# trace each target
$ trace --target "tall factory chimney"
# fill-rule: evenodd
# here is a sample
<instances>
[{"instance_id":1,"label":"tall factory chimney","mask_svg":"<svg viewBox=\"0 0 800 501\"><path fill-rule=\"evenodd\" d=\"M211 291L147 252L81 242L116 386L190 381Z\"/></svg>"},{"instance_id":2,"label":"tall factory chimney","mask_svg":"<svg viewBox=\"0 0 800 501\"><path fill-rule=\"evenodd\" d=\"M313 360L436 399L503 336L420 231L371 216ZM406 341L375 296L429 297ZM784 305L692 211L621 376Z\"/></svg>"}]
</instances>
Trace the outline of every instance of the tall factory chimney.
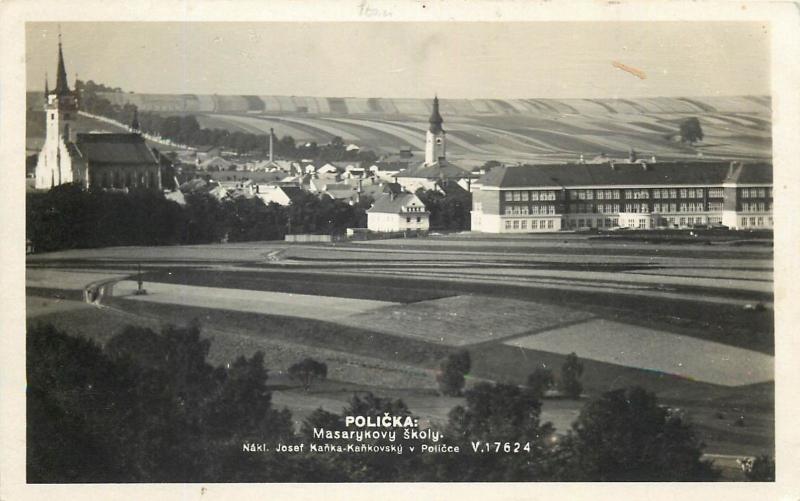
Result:
<instances>
[{"instance_id":1,"label":"tall factory chimney","mask_svg":"<svg viewBox=\"0 0 800 501\"><path fill-rule=\"evenodd\" d=\"M272 162L274 161L274 151L273 147L274 135L274 129L270 127L269 146L269 161Z\"/></svg>"}]
</instances>

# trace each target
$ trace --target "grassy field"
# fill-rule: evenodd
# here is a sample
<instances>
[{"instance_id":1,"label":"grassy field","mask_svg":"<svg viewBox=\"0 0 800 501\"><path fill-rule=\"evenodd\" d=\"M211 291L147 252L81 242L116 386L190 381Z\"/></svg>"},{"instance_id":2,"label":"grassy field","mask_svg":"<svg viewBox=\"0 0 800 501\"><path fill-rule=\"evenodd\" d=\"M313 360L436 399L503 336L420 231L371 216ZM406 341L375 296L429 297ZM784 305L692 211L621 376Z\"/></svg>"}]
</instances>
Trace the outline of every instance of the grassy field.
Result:
<instances>
[{"instance_id":1,"label":"grassy field","mask_svg":"<svg viewBox=\"0 0 800 501\"><path fill-rule=\"evenodd\" d=\"M752 351L651 329L599 319L556 328L507 341L507 345L562 354L577 353L584 358L675 375L692 380L727 386L738 386L774 380L774 361L772 357Z\"/></svg>"},{"instance_id":2,"label":"grassy field","mask_svg":"<svg viewBox=\"0 0 800 501\"><path fill-rule=\"evenodd\" d=\"M713 281L725 279L771 282L771 251L720 244L709 246L670 246L670 257L651 252L661 245L638 242L598 243L580 236L484 239L467 236L387 242L376 245L295 245L264 243L158 248L99 249L30 256L29 315L32 321L51 321L104 343L127 323L155 326L166 323L183 324L196 319L213 342L212 360L220 365L257 350L264 350L276 398L297 412L296 420L320 405L335 412L355 389L406 399L430 419L442 420L453 403L436 396L435 371L440 360L459 346L467 346L474 360L468 384L485 379L521 384L535 368L545 366L558 373L566 352L574 350L584 359L583 381L587 399L613 388L636 384L656 392L663 403L685 409L714 454L750 454L773 451L773 383L727 385L659 364L691 357L686 366L694 372L712 352L741 367L736 383L744 383L752 361L730 358L734 346L771 356L773 349L772 310L754 311L726 302L702 303L693 299L718 293ZM227 305L220 294L205 294L203 303L190 306L113 297L100 308L79 304L82 281L92 282L97 276L135 270L143 262L145 284L156 296L166 290L179 298L191 289L243 289L244 299L271 298L245 312L237 304ZM580 289L544 286L524 270L560 274L572 281L608 274L637 274L652 289L628 290L587 283ZM306 355L327 362L331 380L307 396L284 375L287 367ZM681 275L691 277L695 270L712 283L655 297L642 294ZM545 403L545 417L565 429L583 403L552 400ZM372 309L339 317L308 314L322 311L326 303L391 302ZM272 300L300 294L310 296L309 303L293 312L263 306ZM736 301L756 299L756 290L728 291ZM464 278L469 268L492 279ZM622 344L631 358L612 357ZM622 326L595 332L598 324ZM548 346L523 342L541 337ZM627 332L641 337L616 339ZM278 249L279 260L266 259ZM517 267L519 276L507 275ZM742 415L744 426L735 425ZM716 358L707 364L716 368Z\"/></svg>"},{"instance_id":3,"label":"grassy field","mask_svg":"<svg viewBox=\"0 0 800 501\"><path fill-rule=\"evenodd\" d=\"M328 402L323 407L333 410L347 399L353 390L370 390L384 396L407 399L411 409L430 419L443 419L452 401L443 402L435 391L434 367L448 350L438 345L326 322L161 304L147 304L113 298L109 308L86 307L36 316L30 321L51 322L76 335L83 335L103 343L128 324L144 325L153 328L166 323L183 324L196 320L202 325L204 336L212 338L211 361L222 365L240 355L262 350L271 374L271 382L282 397L277 398L302 418L322 401ZM608 389L634 384L656 391L663 402L686 410L712 452L741 454L772 451L772 384L730 388L693 381L665 374L585 359L583 381L588 398ZM473 367L468 382L484 378L520 384L535 367L550 367L557 371L564 359L563 355L489 342L472 351ZM305 356L311 356L328 363L331 381L306 399L283 374L287 366ZM582 402L562 403L547 401L544 416L565 428L576 414ZM747 423L746 427L735 427L732 421L744 414Z\"/></svg>"},{"instance_id":4,"label":"grassy field","mask_svg":"<svg viewBox=\"0 0 800 501\"><path fill-rule=\"evenodd\" d=\"M463 346L494 341L525 333L540 331L589 318L589 314L578 310L534 302L474 295L460 295L442 299L418 302L408 305L392 305L344 318L337 322L352 326L367 325L380 332L425 340L429 342L454 346Z\"/></svg>"},{"instance_id":5,"label":"grassy field","mask_svg":"<svg viewBox=\"0 0 800 501\"><path fill-rule=\"evenodd\" d=\"M546 289L518 285L446 281L432 277L411 278L400 276L387 277L372 273L337 274L308 271L263 270L259 273L239 271L204 270L201 274L191 269L155 271L145 276L146 281L158 281L196 285L224 284L228 287L258 290L286 290L289 282L293 292L324 295L334 292L341 297L369 297L370 291L386 291L378 295L373 295L373 299L392 300L403 298L412 301L421 301L435 297L466 295L491 296L558 306L569 305L571 309L579 309L601 318L657 328L679 334L728 344L771 354L773 349L773 311L748 311L736 306L723 304L701 304L686 300L666 299L651 301L631 296L612 295L605 292Z\"/></svg>"}]
</instances>

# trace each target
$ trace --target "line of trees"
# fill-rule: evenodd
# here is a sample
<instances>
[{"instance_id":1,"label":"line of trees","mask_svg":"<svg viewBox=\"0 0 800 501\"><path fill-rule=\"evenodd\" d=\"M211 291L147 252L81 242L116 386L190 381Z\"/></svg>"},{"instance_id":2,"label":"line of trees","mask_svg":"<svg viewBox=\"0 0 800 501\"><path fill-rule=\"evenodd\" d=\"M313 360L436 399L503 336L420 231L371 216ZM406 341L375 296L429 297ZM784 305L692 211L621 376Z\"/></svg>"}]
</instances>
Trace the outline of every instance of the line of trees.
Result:
<instances>
[{"instance_id":1,"label":"line of trees","mask_svg":"<svg viewBox=\"0 0 800 501\"><path fill-rule=\"evenodd\" d=\"M266 205L258 198L236 198L220 201L206 192L190 192L185 194L186 204L182 206L151 190L133 190L128 193L99 190L83 190L78 185L67 184L56 187L45 193L27 193L26 218L26 234L37 252L110 246L194 244L270 240L281 240L288 233L341 234L349 227L366 227L366 211L374 201L368 197L362 197L361 201L354 205L327 197L321 198L309 193L303 193L289 208L273 203Z\"/></svg>"},{"instance_id":2,"label":"line of trees","mask_svg":"<svg viewBox=\"0 0 800 501\"><path fill-rule=\"evenodd\" d=\"M167 327L158 333L146 328L128 327L102 347L82 337L72 337L48 325L29 326L27 337L28 482L122 482L471 481L668 481L713 480L719 475L710 463L701 459L702 447L689 424L659 406L655 396L639 387L611 391L586 404L570 430L563 436L556 435L551 425L541 421L541 400L525 386L480 382L464 392L464 403L450 411L447 423L437 429L444 434L443 443L460 446L460 453L422 453L400 435L397 444L405 446L402 454L332 452L284 454L243 452L242 443L264 444L272 452L275 445L314 442L313 429L345 430L344 416L413 416L402 400L378 397L366 391L355 394L340 414L319 409L311 413L295 432L290 412L273 406L262 352L239 358L225 366L213 366L206 361L210 346L196 324L185 328ZM298 378L323 377L328 371L307 362L294 370ZM527 444L521 452L491 452L494 442ZM463 371L466 360L453 359Z\"/></svg>"},{"instance_id":3,"label":"line of trees","mask_svg":"<svg viewBox=\"0 0 800 501\"><path fill-rule=\"evenodd\" d=\"M256 153L267 154L269 146L269 134L256 134L240 131L230 131L226 129L202 127L194 115L179 115L165 116L159 113L149 112L140 112L137 117L142 132L172 140L177 143L192 146L214 146L233 151L239 154ZM362 167L367 168L379 159L373 150L349 150L341 137L333 136L328 144L320 145L315 142L298 145L292 136L286 135L280 138L273 136L273 146L275 155L289 160L310 159L318 163L337 161L358 161ZM78 80L75 85L80 95L82 109L90 113L110 118L124 124L130 124L138 108L134 104L128 103L120 106L99 95L102 92L123 92L118 88L110 88L90 80L86 82Z\"/></svg>"}]
</instances>

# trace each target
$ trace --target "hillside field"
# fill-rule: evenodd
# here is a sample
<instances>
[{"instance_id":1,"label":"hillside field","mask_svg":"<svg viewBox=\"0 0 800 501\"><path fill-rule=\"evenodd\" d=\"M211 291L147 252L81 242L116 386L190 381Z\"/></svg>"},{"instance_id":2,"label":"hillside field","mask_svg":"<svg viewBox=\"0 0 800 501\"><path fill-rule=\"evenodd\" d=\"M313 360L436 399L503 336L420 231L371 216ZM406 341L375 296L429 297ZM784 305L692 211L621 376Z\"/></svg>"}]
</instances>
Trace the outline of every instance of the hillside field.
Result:
<instances>
[{"instance_id":1,"label":"hillside field","mask_svg":"<svg viewBox=\"0 0 800 501\"><path fill-rule=\"evenodd\" d=\"M602 153L615 157L626 156L631 147L646 159L653 155L662 160L696 157L746 160L771 158L771 100L767 97L716 97L697 98L603 99L441 100L441 110L448 135L448 157L466 167L477 166L488 160L511 162L552 162L575 161L582 155L588 160ZM419 152L423 149L431 101L420 99L376 99L263 96L177 96L108 93L104 96L117 104L134 103L142 110L171 115L194 114L203 127L266 134L272 128L278 136L290 135L298 142L326 143L335 136L381 153L392 153L407 146ZM698 117L705 133L704 141L693 146L681 143L676 138L680 121L687 117ZM44 128L32 123L35 114L29 113L28 138L44 136ZM35 109L36 93L29 93L29 109Z\"/></svg>"}]
</instances>

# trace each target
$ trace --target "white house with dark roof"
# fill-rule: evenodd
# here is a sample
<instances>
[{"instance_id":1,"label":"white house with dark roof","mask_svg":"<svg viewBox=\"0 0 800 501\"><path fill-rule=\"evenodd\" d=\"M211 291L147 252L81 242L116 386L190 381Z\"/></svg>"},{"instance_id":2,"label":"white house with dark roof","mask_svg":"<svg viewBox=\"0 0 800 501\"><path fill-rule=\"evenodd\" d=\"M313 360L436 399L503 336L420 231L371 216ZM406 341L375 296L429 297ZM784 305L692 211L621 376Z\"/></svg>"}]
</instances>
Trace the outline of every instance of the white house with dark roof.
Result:
<instances>
[{"instance_id":1,"label":"white house with dark roof","mask_svg":"<svg viewBox=\"0 0 800 501\"><path fill-rule=\"evenodd\" d=\"M367 211L367 226L369 230L377 232L399 232L408 230L425 231L429 230L429 213L421 200L415 195L411 193L402 193L396 194L392 192L381 195Z\"/></svg>"}]
</instances>

